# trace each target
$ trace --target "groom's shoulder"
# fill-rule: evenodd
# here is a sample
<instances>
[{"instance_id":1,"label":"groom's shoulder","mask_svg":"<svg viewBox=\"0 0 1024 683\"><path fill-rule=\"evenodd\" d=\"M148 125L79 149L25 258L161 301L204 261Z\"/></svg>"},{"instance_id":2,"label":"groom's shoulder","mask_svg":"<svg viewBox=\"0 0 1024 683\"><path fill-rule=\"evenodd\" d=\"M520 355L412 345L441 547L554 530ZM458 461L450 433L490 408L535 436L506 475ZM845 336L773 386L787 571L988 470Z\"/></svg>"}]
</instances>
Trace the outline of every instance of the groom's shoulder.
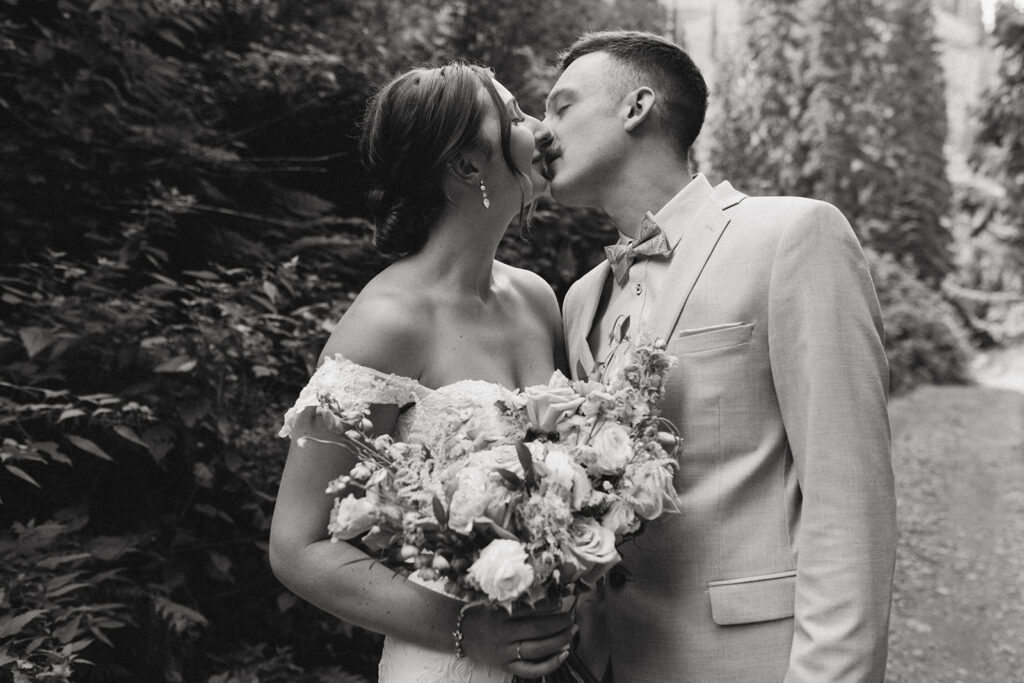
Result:
<instances>
[{"instance_id":1,"label":"groom's shoulder","mask_svg":"<svg viewBox=\"0 0 1024 683\"><path fill-rule=\"evenodd\" d=\"M767 212L766 217L782 216L787 217L798 217L812 215L842 214L835 206L825 201L808 197L791 195L741 195L737 197L725 197L720 208L727 213L746 214L754 214Z\"/></svg>"},{"instance_id":2,"label":"groom's shoulder","mask_svg":"<svg viewBox=\"0 0 1024 683\"><path fill-rule=\"evenodd\" d=\"M828 202L808 197L780 195L743 195L741 199L721 208L731 220L741 223L749 222L757 224L763 229L769 226L776 226L779 230L826 225L848 226L848 221L839 209Z\"/></svg>"}]
</instances>

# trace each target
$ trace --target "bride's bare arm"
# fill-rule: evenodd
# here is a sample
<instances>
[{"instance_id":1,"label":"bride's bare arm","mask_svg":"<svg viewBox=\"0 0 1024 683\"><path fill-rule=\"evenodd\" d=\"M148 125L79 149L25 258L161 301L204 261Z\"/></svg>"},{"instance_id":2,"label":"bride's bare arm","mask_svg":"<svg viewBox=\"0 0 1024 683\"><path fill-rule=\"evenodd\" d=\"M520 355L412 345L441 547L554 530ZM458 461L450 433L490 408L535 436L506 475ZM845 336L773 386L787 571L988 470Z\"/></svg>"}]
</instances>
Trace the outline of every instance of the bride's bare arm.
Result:
<instances>
[{"instance_id":1,"label":"bride's bare arm","mask_svg":"<svg viewBox=\"0 0 1024 683\"><path fill-rule=\"evenodd\" d=\"M453 632L463 603L409 581L373 559L351 544L329 541L327 525L334 498L325 493L327 483L350 470L356 458L342 446L308 440L298 445L304 435L328 441L339 440L310 409L297 418L278 494L270 535L270 562L275 575L290 590L320 608L348 622L441 652L454 652ZM545 615L510 618L503 612L478 608L469 611L463 621L463 648L470 658L528 678L548 673L560 664L574 632L571 615ZM322 358L341 353L344 357L384 372L415 376L407 351L412 337L408 328L381 331L381 323L413 325L414 321L378 306L349 310L323 351ZM392 433L397 417L397 406L372 406L370 417L376 433Z\"/></svg>"},{"instance_id":2,"label":"bride's bare arm","mask_svg":"<svg viewBox=\"0 0 1024 683\"><path fill-rule=\"evenodd\" d=\"M330 433L317 418L307 413L297 424L283 474L271 527L270 558L273 571L289 589L313 604L351 623L437 649L451 648L451 629L457 617L459 603L415 585L374 560L357 548L345 542L332 543L328 538L327 523L334 497L325 493L326 484L349 470L355 461L344 448L310 441L299 447L298 440L302 435L337 441L337 435ZM374 407L370 419L381 426L394 421L395 407Z\"/></svg>"},{"instance_id":3,"label":"bride's bare arm","mask_svg":"<svg viewBox=\"0 0 1024 683\"><path fill-rule=\"evenodd\" d=\"M443 652L454 652L453 632L463 603L418 585L398 575L346 542L331 543L326 534L327 522L333 499L324 492L327 483L352 467L353 457L340 447L309 441L299 447L298 437L337 438L308 413L296 423L293 443L285 466L271 528L270 561L275 574L284 585L304 599L347 622ZM480 608L469 611L464 620L463 650L473 659L524 676L535 676L550 672L564 660L563 653L575 632L571 615L559 614L510 618L503 612ZM370 419L383 426L394 419L395 408L375 408Z\"/></svg>"}]
</instances>

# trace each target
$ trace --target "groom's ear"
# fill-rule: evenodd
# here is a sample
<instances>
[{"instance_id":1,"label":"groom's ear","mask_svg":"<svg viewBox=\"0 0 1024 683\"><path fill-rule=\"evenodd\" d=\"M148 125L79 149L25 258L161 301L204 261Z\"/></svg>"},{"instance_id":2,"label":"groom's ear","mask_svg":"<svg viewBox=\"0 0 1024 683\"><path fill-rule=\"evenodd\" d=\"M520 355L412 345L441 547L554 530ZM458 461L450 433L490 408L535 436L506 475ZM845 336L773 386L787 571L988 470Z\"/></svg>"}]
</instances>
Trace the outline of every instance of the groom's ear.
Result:
<instances>
[{"instance_id":1,"label":"groom's ear","mask_svg":"<svg viewBox=\"0 0 1024 683\"><path fill-rule=\"evenodd\" d=\"M627 108L626 117L623 124L626 132L634 132L651 115L656 99L656 93L649 87L643 86L630 92L624 99L624 104Z\"/></svg>"},{"instance_id":2,"label":"groom's ear","mask_svg":"<svg viewBox=\"0 0 1024 683\"><path fill-rule=\"evenodd\" d=\"M452 160L448 163L448 169L456 179L467 184L476 184L479 182L480 170L476 161L468 153L461 152L456 154Z\"/></svg>"}]
</instances>

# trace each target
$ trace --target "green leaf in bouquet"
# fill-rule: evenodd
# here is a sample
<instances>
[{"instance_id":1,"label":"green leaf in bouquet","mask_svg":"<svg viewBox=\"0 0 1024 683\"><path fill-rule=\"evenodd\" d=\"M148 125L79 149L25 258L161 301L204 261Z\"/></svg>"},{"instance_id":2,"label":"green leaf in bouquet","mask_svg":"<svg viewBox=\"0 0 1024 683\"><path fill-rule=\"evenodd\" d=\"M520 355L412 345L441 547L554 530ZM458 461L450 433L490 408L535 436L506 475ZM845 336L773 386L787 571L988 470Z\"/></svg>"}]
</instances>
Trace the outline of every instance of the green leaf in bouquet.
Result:
<instances>
[{"instance_id":1,"label":"green leaf in bouquet","mask_svg":"<svg viewBox=\"0 0 1024 683\"><path fill-rule=\"evenodd\" d=\"M441 527L447 526L448 516L443 504L437 496L434 496L432 502L434 515Z\"/></svg>"},{"instance_id":2,"label":"green leaf in bouquet","mask_svg":"<svg viewBox=\"0 0 1024 683\"><path fill-rule=\"evenodd\" d=\"M361 541L367 549L373 552L380 552L386 550L394 545L395 535L392 531L377 526L373 528L362 537Z\"/></svg>"},{"instance_id":3,"label":"green leaf in bouquet","mask_svg":"<svg viewBox=\"0 0 1024 683\"><path fill-rule=\"evenodd\" d=\"M534 488L536 484L536 475L531 452L522 441L516 444L516 450L520 463L523 468L526 488L528 491Z\"/></svg>"},{"instance_id":4,"label":"green leaf in bouquet","mask_svg":"<svg viewBox=\"0 0 1024 683\"><path fill-rule=\"evenodd\" d=\"M510 540L517 541L521 540L510 531L493 520L485 517L477 517L473 523L474 531L480 532L485 531L489 531L499 538Z\"/></svg>"},{"instance_id":5,"label":"green leaf in bouquet","mask_svg":"<svg viewBox=\"0 0 1024 683\"><path fill-rule=\"evenodd\" d=\"M506 482L509 488L514 491L519 490L523 485L523 480L513 472L505 468L496 468L495 470Z\"/></svg>"}]
</instances>

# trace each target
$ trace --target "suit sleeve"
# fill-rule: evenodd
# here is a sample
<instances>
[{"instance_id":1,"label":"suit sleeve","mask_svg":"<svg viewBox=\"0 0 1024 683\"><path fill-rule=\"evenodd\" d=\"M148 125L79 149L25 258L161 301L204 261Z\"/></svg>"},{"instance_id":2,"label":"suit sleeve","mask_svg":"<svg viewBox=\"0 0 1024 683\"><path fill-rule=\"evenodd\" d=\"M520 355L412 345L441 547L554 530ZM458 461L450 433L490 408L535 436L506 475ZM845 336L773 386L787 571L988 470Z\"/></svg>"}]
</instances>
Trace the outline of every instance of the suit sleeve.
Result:
<instances>
[{"instance_id":1,"label":"suit sleeve","mask_svg":"<svg viewBox=\"0 0 1024 683\"><path fill-rule=\"evenodd\" d=\"M895 550L895 499L887 408L888 366L884 352L879 304L862 250L846 219L833 206L816 201L802 220L794 221L780 237L772 267L769 295L769 351L773 377L802 498L796 530L797 570L793 642L786 683L858 682L880 681L884 679Z\"/></svg>"}]
</instances>

